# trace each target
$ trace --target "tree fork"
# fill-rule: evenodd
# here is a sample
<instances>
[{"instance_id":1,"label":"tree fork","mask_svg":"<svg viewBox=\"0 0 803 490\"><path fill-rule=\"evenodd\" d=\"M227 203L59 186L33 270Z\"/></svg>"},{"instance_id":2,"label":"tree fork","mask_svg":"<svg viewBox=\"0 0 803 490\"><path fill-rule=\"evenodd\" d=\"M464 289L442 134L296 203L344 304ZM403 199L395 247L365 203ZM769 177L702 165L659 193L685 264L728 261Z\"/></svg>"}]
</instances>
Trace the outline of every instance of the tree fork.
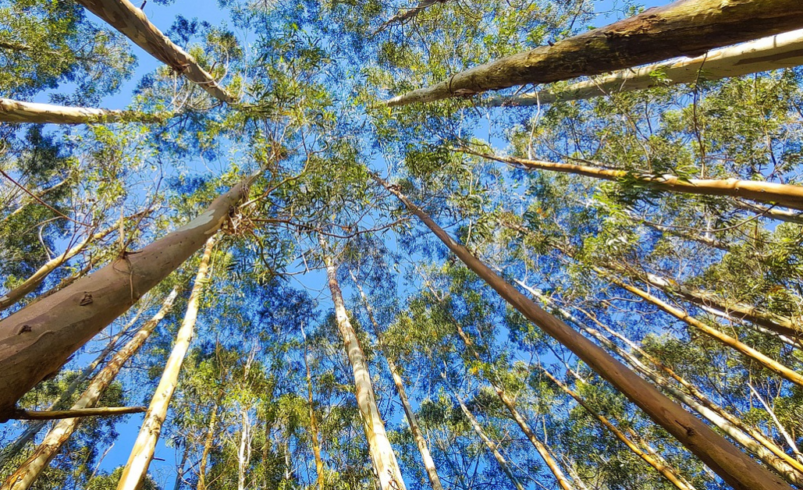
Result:
<instances>
[{"instance_id":1,"label":"tree fork","mask_svg":"<svg viewBox=\"0 0 803 490\"><path fill-rule=\"evenodd\" d=\"M523 84L542 84L584 76L590 76L683 56L698 56L709 50L803 28L803 4L798 0L679 0L666 6L649 9L638 15L564 40L549 46L544 46L510 56L452 75L449 79L432 86L412 91L388 100L386 105L399 106L417 102L427 102L458 96L470 96L489 90L496 90Z\"/></svg>"},{"instance_id":2,"label":"tree fork","mask_svg":"<svg viewBox=\"0 0 803 490\"><path fill-rule=\"evenodd\" d=\"M654 421L664 428L719 475L729 484L738 490L790 489L789 485L780 478L758 464L658 390L601 348L574 330L562 321L549 314L514 288L473 255L463 246L457 243L424 212L409 200L396 186L390 185L372 173L373 178L391 192L439 238L467 267L473 271L523 315L565 346L649 415Z\"/></svg>"},{"instance_id":3,"label":"tree fork","mask_svg":"<svg viewBox=\"0 0 803 490\"><path fill-rule=\"evenodd\" d=\"M225 91L211 75L203 69L193 57L171 41L154 25L147 18L142 11L127 0L76 0L82 5L101 19L111 25L151 55L177 72L182 74L189 80L197 84L216 99L226 103L235 103L235 98Z\"/></svg>"},{"instance_id":4,"label":"tree fork","mask_svg":"<svg viewBox=\"0 0 803 490\"><path fill-rule=\"evenodd\" d=\"M237 204L247 193L249 185L258 173L244 179L229 191L215 199L206 211L184 226L136 252L121 251L120 257L105 267L42 300L23 309L0 321L0 422L12 415L16 401L45 377L55 373L73 353L124 312L142 296L166 277L204 244L223 224Z\"/></svg>"}]
</instances>

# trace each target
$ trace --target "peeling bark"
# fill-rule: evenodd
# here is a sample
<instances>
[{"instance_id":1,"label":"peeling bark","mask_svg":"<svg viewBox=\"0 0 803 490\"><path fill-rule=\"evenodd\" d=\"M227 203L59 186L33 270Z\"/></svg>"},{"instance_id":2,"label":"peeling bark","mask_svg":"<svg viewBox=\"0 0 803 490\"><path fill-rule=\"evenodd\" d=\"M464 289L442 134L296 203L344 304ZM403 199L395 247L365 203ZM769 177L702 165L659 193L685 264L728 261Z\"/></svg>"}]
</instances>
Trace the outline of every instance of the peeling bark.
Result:
<instances>
[{"instance_id":1,"label":"peeling bark","mask_svg":"<svg viewBox=\"0 0 803 490\"><path fill-rule=\"evenodd\" d=\"M138 436L118 484L117 490L137 490L146 476L164 422L167 416L167 411L178 383L178 379L182 365L192 339L200 305L200 299L207 277L210 260L215 241L214 235L206 241L204 252L187 305L186 311L181 325L176 335L176 339L169 357L166 362L163 374L155 391Z\"/></svg>"},{"instance_id":2,"label":"peeling bark","mask_svg":"<svg viewBox=\"0 0 803 490\"><path fill-rule=\"evenodd\" d=\"M544 331L570 350L639 407L659 425L663 427L694 454L737 490L790 489L789 485L753 460L665 395L598 346L574 330L562 321L546 312L495 273L464 247L456 242L425 213L400 192L396 186L391 186L374 175L374 179L391 192L439 238L465 265L479 276L512 306Z\"/></svg>"},{"instance_id":3,"label":"peeling bark","mask_svg":"<svg viewBox=\"0 0 803 490\"><path fill-rule=\"evenodd\" d=\"M712 49L803 28L803 4L798 0L679 0L666 6L649 9L638 15L564 40L549 46L544 46L510 56L452 75L448 80L392 98L385 103L392 107L418 102L428 102L458 96L470 96L489 90L496 90L529 83L542 84L584 76L590 76L683 56L698 56Z\"/></svg>"},{"instance_id":4,"label":"peeling bark","mask_svg":"<svg viewBox=\"0 0 803 490\"><path fill-rule=\"evenodd\" d=\"M226 92L211 75L202 68L193 57L171 41L154 25L147 18L142 11L127 0L77 0L77 2L122 33L151 55L177 72L182 74L189 80L197 84L211 95L222 102L231 103L235 102L235 98Z\"/></svg>"},{"instance_id":5,"label":"peeling bark","mask_svg":"<svg viewBox=\"0 0 803 490\"><path fill-rule=\"evenodd\" d=\"M621 71L589 81L575 83L565 87L518 95L513 97L493 96L483 101L483 105L490 107L507 106L531 106L541 104L548 104L559 101L582 100L606 95L610 93L630 92L660 86L695 83L699 81L709 81L798 66L803 64L803 30L797 30L722 49L714 50L698 57L669 61Z\"/></svg>"},{"instance_id":6,"label":"peeling bark","mask_svg":"<svg viewBox=\"0 0 803 490\"><path fill-rule=\"evenodd\" d=\"M146 114L134 111L62 106L48 104L18 101L4 98L0 98L0 122L17 123L34 123L41 124L45 123L64 124L91 124L129 122L154 123L162 122L172 117L173 113L151 114Z\"/></svg>"},{"instance_id":7,"label":"peeling bark","mask_svg":"<svg viewBox=\"0 0 803 490\"><path fill-rule=\"evenodd\" d=\"M124 312L142 296L166 277L204 244L222 225L235 205L246 195L253 176L245 179L225 194L217 198L199 218L137 252L124 252L110 264L43 300L29 306L0 321L0 422L10 416L15 402L42 379L56 372L73 353Z\"/></svg>"},{"instance_id":8,"label":"peeling bark","mask_svg":"<svg viewBox=\"0 0 803 490\"><path fill-rule=\"evenodd\" d=\"M93 407L108 387L114 380L125 363L136 354L162 319L171 309L179 291L174 289L166 298L161 308L153 318L142 326L135 335L94 378L82 395L71 408L78 410ZM21 465L19 469L8 478L0 490L26 490L31 486L82 422L81 418L69 418L61 421L52 429L30 457Z\"/></svg>"}]
</instances>

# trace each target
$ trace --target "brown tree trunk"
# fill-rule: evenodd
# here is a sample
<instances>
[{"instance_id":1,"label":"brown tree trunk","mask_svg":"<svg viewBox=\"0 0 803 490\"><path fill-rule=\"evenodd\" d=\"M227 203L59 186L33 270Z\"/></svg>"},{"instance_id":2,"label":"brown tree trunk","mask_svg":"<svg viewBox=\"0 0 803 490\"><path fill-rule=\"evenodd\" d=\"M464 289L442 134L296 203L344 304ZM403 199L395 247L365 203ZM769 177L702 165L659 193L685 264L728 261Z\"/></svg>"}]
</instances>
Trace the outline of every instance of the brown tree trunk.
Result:
<instances>
[{"instance_id":1,"label":"brown tree trunk","mask_svg":"<svg viewBox=\"0 0 803 490\"><path fill-rule=\"evenodd\" d=\"M473 429L496 459L500 467L517 490L524 490L524 487L513 473L507 461L499 451L497 446L484 432L478 421L466 406L462 399L455 393L455 396L463 412L468 419Z\"/></svg>"},{"instance_id":2,"label":"brown tree trunk","mask_svg":"<svg viewBox=\"0 0 803 490\"><path fill-rule=\"evenodd\" d=\"M386 103L392 106L431 101L452 97L473 95L488 90L496 90L523 84L541 84L629 68L682 56L696 56L712 49L789 31L803 27L803 4L796 0L704 0L679 0L666 6L649 9L638 15L564 40L549 46L544 46L503 58L450 76L448 80L392 98Z\"/></svg>"},{"instance_id":3,"label":"brown tree trunk","mask_svg":"<svg viewBox=\"0 0 803 490\"><path fill-rule=\"evenodd\" d=\"M523 159L510 157L502 157L462 148L458 151L509 164L523 167L529 170L546 170L577 175L609 181L618 181L624 178L631 178L662 191L703 195L740 197L756 201L776 204L795 209L803 209L803 186L757 181L730 179L722 180L704 179L693 179L687 180L671 175L655 176L601 167Z\"/></svg>"},{"instance_id":4,"label":"brown tree trunk","mask_svg":"<svg viewBox=\"0 0 803 490\"><path fill-rule=\"evenodd\" d=\"M420 453L426 471L433 490L444 490L429 450L428 445L419 426L417 418L407 396L403 380L399 369L396 363L389 355L384 344L381 329L373 313L372 309L364 292L361 286L353 274L352 277L360 295L369 318L374 328L375 335L380 348L384 352L386 360L399 396L409 426L412 434Z\"/></svg>"},{"instance_id":5,"label":"brown tree trunk","mask_svg":"<svg viewBox=\"0 0 803 490\"><path fill-rule=\"evenodd\" d=\"M114 380L124 364L136 354L162 319L171 309L178 292L175 288L166 298L161 308L153 318L142 326L135 335L94 378L82 395L71 408L75 409L81 409L93 407L108 387ZM3 485L0 490L23 490L29 488L82 422L81 418L71 418L62 420L54 426L34 452Z\"/></svg>"},{"instance_id":6,"label":"brown tree trunk","mask_svg":"<svg viewBox=\"0 0 803 490\"><path fill-rule=\"evenodd\" d=\"M512 97L494 96L483 102L484 106L529 106L552 103L558 101L582 100L614 93L628 92L646 89L652 87L694 83L740 76L803 65L803 30L796 30L722 49L715 50L694 58L683 58L620 71L593 80L575 83L563 88L517 95Z\"/></svg>"},{"instance_id":7,"label":"brown tree trunk","mask_svg":"<svg viewBox=\"0 0 803 490\"><path fill-rule=\"evenodd\" d=\"M337 269L332 258L326 251L326 245L321 236L320 241L327 273L329 287L334 305L337 323L355 379L355 392L373 464L382 490L405 490L405 485L395 455L387 437L384 424L378 409L366 359L355 332L348 317L337 278Z\"/></svg>"},{"instance_id":8,"label":"brown tree trunk","mask_svg":"<svg viewBox=\"0 0 803 490\"><path fill-rule=\"evenodd\" d=\"M624 282L601 269L595 267L594 270L611 282L656 306L673 316L683 321L738 352L791 382L803 387L803 375L796 372L741 342L737 339L733 338L718 330L713 328L691 316L684 311L665 302L643 290Z\"/></svg>"},{"instance_id":9,"label":"brown tree trunk","mask_svg":"<svg viewBox=\"0 0 803 490\"><path fill-rule=\"evenodd\" d=\"M178 379L182 365L192 339L199 309L201 296L207 279L209 265L215 241L214 235L207 240L203 255L188 302L184 318L176 336L176 340L170 355L166 363L162 377L155 391L138 436L118 484L117 490L137 490L146 476L149 465L153 457L162 426L167 416L167 411L178 383Z\"/></svg>"},{"instance_id":10,"label":"brown tree trunk","mask_svg":"<svg viewBox=\"0 0 803 490\"><path fill-rule=\"evenodd\" d=\"M644 411L657 423L664 428L737 490L788 489L788 485L780 478L759 465L695 417L690 414L646 381L641 378L605 351L558 319L549 314L510 285L474 256L464 247L457 243L422 210L416 206L394 186L389 185L374 177L396 196L466 265L494 289L512 306L547 333L565 346Z\"/></svg>"},{"instance_id":11,"label":"brown tree trunk","mask_svg":"<svg viewBox=\"0 0 803 490\"><path fill-rule=\"evenodd\" d=\"M221 389L210 411L210 420L207 429L204 445L199 463L198 475L197 490L206 490L206 482L205 478L206 474L206 467L209 454L211 451L214 441L218 417L217 411L222 401L225 392Z\"/></svg>"},{"instance_id":12,"label":"brown tree trunk","mask_svg":"<svg viewBox=\"0 0 803 490\"><path fill-rule=\"evenodd\" d=\"M29 306L0 321L0 416L0 422L10 416L14 405L19 398L44 378L56 372L73 353L125 311L143 295L178 267L195 252L222 226L233 208L247 192L253 176L247 178L214 201L206 211L186 225L136 252L124 252L110 264L43 300Z\"/></svg>"},{"instance_id":13,"label":"brown tree trunk","mask_svg":"<svg viewBox=\"0 0 803 490\"><path fill-rule=\"evenodd\" d=\"M637 444L630 439L603 415L599 414L576 393L557 379L543 367L539 365L540 370L555 384L574 399L607 429L633 452L656 470L677 488L681 490L694 490L695 488L662 458L647 453L639 448Z\"/></svg>"},{"instance_id":14,"label":"brown tree trunk","mask_svg":"<svg viewBox=\"0 0 803 490\"><path fill-rule=\"evenodd\" d=\"M173 116L169 113L159 114L147 114L131 111L63 106L48 104L19 101L4 98L0 98L0 122L13 123L32 123L43 124L47 123L62 124L90 124L128 122L153 123L162 122Z\"/></svg>"},{"instance_id":15,"label":"brown tree trunk","mask_svg":"<svg viewBox=\"0 0 803 490\"><path fill-rule=\"evenodd\" d=\"M215 98L227 103L232 103L236 100L222 88L213 77L200 66L194 58L172 42L154 25L147 18L142 11L127 0L76 0L82 5L126 36L151 55L177 72L183 74L189 80L197 84Z\"/></svg>"}]
</instances>

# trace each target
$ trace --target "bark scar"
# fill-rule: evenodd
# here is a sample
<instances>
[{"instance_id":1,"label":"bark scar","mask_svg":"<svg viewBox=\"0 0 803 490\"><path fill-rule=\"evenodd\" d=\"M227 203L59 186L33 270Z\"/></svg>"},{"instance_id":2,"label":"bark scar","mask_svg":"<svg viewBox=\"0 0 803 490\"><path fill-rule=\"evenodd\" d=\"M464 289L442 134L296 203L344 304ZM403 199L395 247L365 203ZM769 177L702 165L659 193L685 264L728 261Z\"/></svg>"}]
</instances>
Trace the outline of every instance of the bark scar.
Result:
<instances>
[{"instance_id":1,"label":"bark scar","mask_svg":"<svg viewBox=\"0 0 803 490\"><path fill-rule=\"evenodd\" d=\"M84 296L82 299L79 304L81 305L79 306L86 306L93 303L93 298L91 294L87 293L86 292Z\"/></svg>"}]
</instances>

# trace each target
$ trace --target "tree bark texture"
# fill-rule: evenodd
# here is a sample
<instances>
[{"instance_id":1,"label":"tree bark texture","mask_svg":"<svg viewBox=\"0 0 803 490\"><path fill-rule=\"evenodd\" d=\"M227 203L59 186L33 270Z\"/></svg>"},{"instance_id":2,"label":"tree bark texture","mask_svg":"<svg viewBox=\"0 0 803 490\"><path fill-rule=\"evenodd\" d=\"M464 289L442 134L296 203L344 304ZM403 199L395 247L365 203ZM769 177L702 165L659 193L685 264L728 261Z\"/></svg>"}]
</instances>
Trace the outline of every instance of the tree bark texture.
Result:
<instances>
[{"instance_id":1,"label":"tree bark texture","mask_svg":"<svg viewBox=\"0 0 803 490\"><path fill-rule=\"evenodd\" d=\"M49 104L18 101L4 98L0 98L0 122L15 123L31 123L42 124L46 123L63 124L91 124L129 122L155 123L164 121L171 117L170 113L158 114L145 114L134 111L62 106Z\"/></svg>"}]
</instances>

